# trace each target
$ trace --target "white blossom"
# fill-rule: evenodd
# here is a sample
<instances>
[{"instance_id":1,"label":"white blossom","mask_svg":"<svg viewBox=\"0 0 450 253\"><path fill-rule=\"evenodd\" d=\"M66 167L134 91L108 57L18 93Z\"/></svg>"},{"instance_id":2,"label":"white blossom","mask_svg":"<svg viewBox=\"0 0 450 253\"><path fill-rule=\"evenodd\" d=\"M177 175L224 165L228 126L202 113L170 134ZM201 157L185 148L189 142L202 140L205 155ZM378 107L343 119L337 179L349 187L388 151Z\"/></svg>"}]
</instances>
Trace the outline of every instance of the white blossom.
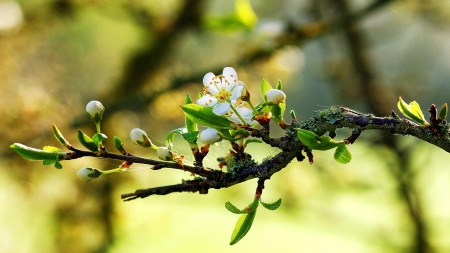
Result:
<instances>
[{"instance_id":1,"label":"white blossom","mask_svg":"<svg viewBox=\"0 0 450 253\"><path fill-rule=\"evenodd\" d=\"M212 107L214 113L220 116L224 115L232 109L230 103L235 103L236 99L240 98L242 95L242 90L246 87L242 85L238 85L238 79L236 71L231 67L224 67L222 75L216 76L211 72L206 74L203 79L204 87L204 96L197 100L197 104L204 106Z\"/></svg>"},{"instance_id":2,"label":"white blossom","mask_svg":"<svg viewBox=\"0 0 450 253\"><path fill-rule=\"evenodd\" d=\"M253 111L250 109L246 107L242 106L238 106L237 108L236 106L236 110L241 116L247 124L252 125L256 123L258 122L252 119L253 115ZM235 123L243 125L244 124L239 118L233 111L229 111L225 116L231 121Z\"/></svg>"}]
</instances>

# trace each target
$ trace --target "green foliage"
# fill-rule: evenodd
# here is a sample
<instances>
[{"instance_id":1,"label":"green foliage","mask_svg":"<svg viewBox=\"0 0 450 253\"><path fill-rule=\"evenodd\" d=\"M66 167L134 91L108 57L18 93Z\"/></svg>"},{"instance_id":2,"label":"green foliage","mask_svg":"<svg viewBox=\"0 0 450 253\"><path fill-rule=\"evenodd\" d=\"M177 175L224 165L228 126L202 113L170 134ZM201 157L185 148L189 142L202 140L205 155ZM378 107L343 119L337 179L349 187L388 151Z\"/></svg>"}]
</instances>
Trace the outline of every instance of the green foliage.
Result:
<instances>
[{"instance_id":1,"label":"green foliage","mask_svg":"<svg viewBox=\"0 0 450 253\"><path fill-rule=\"evenodd\" d=\"M93 152L98 152L98 146L90 137L85 134L80 130L78 130L77 138L80 143L89 150Z\"/></svg>"},{"instance_id":2,"label":"green foliage","mask_svg":"<svg viewBox=\"0 0 450 253\"><path fill-rule=\"evenodd\" d=\"M262 206L269 210L273 210L271 211L278 209L278 208L281 204L282 200L281 198L276 201L272 203L267 203L260 201Z\"/></svg>"},{"instance_id":3,"label":"green foliage","mask_svg":"<svg viewBox=\"0 0 450 253\"><path fill-rule=\"evenodd\" d=\"M334 159L338 162L344 164L346 164L350 162L352 158L352 156L351 154L346 147L345 143L341 143L336 149L334 155Z\"/></svg>"},{"instance_id":4,"label":"green foliage","mask_svg":"<svg viewBox=\"0 0 450 253\"><path fill-rule=\"evenodd\" d=\"M115 136L114 136L113 140L115 148L120 152L123 153L125 153L125 151L123 147L123 143L121 139L119 137Z\"/></svg>"},{"instance_id":5,"label":"green foliage","mask_svg":"<svg viewBox=\"0 0 450 253\"><path fill-rule=\"evenodd\" d=\"M53 133L56 138L62 145L68 147L66 146L70 146L70 144L64 137L60 131L54 123L52 125L52 129Z\"/></svg>"},{"instance_id":6,"label":"green foliage","mask_svg":"<svg viewBox=\"0 0 450 253\"><path fill-rule=\"evenodd\" d=\"M261 81L260 86L260 90L262 98L264 98L267 92L268 91L272 89L273 89L273 88L267 80L263 78Z\"/></svg>"},{"instance_id":7,"label":"green foliage","mask_svg":"<svg viewBox=\"0 0 450 253\"><path fill-rule=\"evenodd\" d=\"M328 150L337 147L341 142L337 142L327 136L320 136L320 137L316 134L314 132L302 129L296 128L294 129L297 130L297 135L299 140L305 145L309 148L313 150Z\"/></svg>"},{"instance_id":8,"label":"green foliage","mask_svg":"<svg viewBox=\"0 0 450 253\"><path fill-rule=\"evenodd\" d=\"M47 146L42 149L44 150L29 147L19 143L13 143L10 147L23 158L27 160L34 161L38 161L42 160L44 165L55 164L56 169L62 169L62 165L58 162L67 157L67 154L63 152L59 149L55 147Z\"/></svg>"},{"instance_id":9,"label":"green foliage","mask_svg":"<svg viewBox=\"0 0 450 253\"><path fill-rule=\"evenodd\" d=\"M181 106L184 112L186 117L196 123L204 126L213 128L218 129L231 129L230 121L225 117L214 114L211 108L203 106L196 104L189 104Z\"/></svg>"},{"instance_id":10,"label":"green foliage","mask_svg":"<svg viewBox=\"0 0 450 253\"><path fill-rule=\"evenodd\" d=\"M239 209L230 202L228 200L225 204L226 209L231 212L235 214L242 214L247 213L249 212L245 209L241 210Z\"/></svg>"},{"instance_id":11,"label":"green foliage","mask_svg":"<svg viewBox=\"0 0 450 253\"><path fill-rule=\"evenodd\" d=\"M259 203L259 199L255 199L249 207L247 212L242 214L238 220L231 236L230 245L233 245L239 241L247 234L251 227L253 223Z\"/></svg>"},{"instance_id":12,"label":"green foliage","mask_svg":"<svg viewBox=\"0 0 450 253\"><path fill-rule=\"evenodd\" d=\"M445 103L440 110L439 114L439 118L437 119L444 120L446 118L448 111L448 107L447 103Z\"/></svg>"},{"instance_id":13,"label":"green foliage","mask_svg":"<svg viewBox=\"0 0 450 253\"><path fill-rule=\"evenodd\" d=\"M185 117L185 125L188 133L189 132L197 132L198 130L197 124L193 121L187 117ZM192 101L189 94L187 94L185 98L185 105L192 104Z\"/></svg>"},{"instance_id":14,"label":"green foliage","mask_svg":"<svg viewBox=\"0 0 450 253\"><path fill-rule=\"evenodd\" d=\"M429 126L429 124L426 120L423 114L419 104L415 101L412 101L409 105L400 97L399 96L399 101L397 105L399 110L407 117L411 119L424 126Z\"/></svg>"}]
</instances>

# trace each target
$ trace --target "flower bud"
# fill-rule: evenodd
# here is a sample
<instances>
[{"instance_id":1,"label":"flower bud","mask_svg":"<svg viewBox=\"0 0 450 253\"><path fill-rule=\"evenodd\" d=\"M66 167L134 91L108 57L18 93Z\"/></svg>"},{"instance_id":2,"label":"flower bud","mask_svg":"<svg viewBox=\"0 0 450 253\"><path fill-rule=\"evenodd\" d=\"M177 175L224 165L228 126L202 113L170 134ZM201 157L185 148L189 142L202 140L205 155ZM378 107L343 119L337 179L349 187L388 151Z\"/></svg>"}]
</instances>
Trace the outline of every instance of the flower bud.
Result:
<instances>
[{"instance_id":1,"label":"flower bud","mask_svg":"<svg viewBox=\"0 0 450 253\"><path fill-rule=\"evenodd\" d=\"M86 167L81 169L77 172L77 177L82 180L86 182L88 182L92 180L101 176L102 174L103 173L99 170L95 168Z\"/></svg>"},{"instance_id":2,"label":"flower bud","mask_svg":"<svg viewBox=\"0 0 450 253\"><path fill-rule=\"evenodd\" d=\"M271 89L265 93L265 98L267 105L272 106L285 101L286 97L285 93L283 91L276 89Z\"/></svg>"},{"instance_id":3,"label":"flower bud","mask_svg":"<svg viewBox=\"0 0 450 253\"><path fill-rule=\"evenodd\" d=\"M202 143L207 144L213 144L221 140L222 138L216 130L212 128L208 128L206 129L200 133L200 137L199 138Z\"/></svg>"},{"instance_id":4,"label":"flower bud","mask_svg":"<svg viewBox=\"0 0 450 253\"><path fill-rule=\"evenodd\" d=\"M158 147L157 150L157 154L160 159L164 161L173 161L173 156L171 151L166 147Z\"/></svg>"},{"instance_id":5,"label":"flower bud","mask_svg":"<svg viewBox=\"0 0 450 253\"><path fill-rule=\"evenodd\" d=\"M91 116L92 120L96 123L100 122L102 118L102 116L105 110L104 106L98 101L92 100L94 101L90 101L86 106L86 109L87 113Z\"/></svg>"},{"instance_id":6,"label":"flower bud","mask_svg":"<svg viewBox=\"0 0 450 253\"><path fill-rule=\"evenodd\" d=\"M141 129L137 128L134 128L130 133L130 138L134 144L139 145L143 147L152 147L153 145L146 132Z\"/></svg>"},{"instance_id":7,"label":"flower bud","mask_svg":"<svg viewBox=\"0 0 450 253\"><path fill-rule=\"evenodd\" d=\"M241 94L240 99L244 101L248 101L250 99L250 95L248 91L247 87L242 81L238 81L238 87L242 87L241 90Z\"/></svg>"}]
</instances>

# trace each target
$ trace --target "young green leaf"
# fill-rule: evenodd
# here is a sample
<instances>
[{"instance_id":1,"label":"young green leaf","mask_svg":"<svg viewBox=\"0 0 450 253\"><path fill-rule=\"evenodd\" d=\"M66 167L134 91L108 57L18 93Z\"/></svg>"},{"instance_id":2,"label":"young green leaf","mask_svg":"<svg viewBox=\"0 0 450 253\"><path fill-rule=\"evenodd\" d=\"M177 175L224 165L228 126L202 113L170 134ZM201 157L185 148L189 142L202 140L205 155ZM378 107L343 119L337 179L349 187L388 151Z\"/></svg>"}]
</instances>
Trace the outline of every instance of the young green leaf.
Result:
<instances>
[{"instance_id":1,"label":"young green leaf","mask_svg":"<svg viewBox=\"0 0 450 253\"><path fill-rule=\"evenodd\" d=\"M188 132L194 132L198 131L198 128L196 123L189 119L190 118L185 117L185 125ZM187 94L185 98L185 105L190 104L192 104L192 102L191 98L189 94Z\"/></svg>"},{"instance_id":2,"label":"young green leaf","mask_svg":"<svg viewBox=\"0 0 450 253\"><path fill-rule=\"evenodd\" d=\"M185 133L187 133L187 129L184 127L180 128L178 128L173 130L167 135L166 140L166 145L170 151L173 147L173 140L176 134L180 134L181 135Z\"/></svg>"},{"instance_id":3,"label":"young green leaf","mask_svg":"<svg viewBox=\"0 0 450 253\"><path fill-rule=\"evenodd\" d=\"M211 108L203 106L196 104L189 104L181 106L187 118L198 124L208 127L218 129L230 129L231 127L230 121L225 117L214 114Z\"/></svg>"},{"instance_id":4,"label":"young green leaf","mask_svg":"<svg viewBox=\"0 0 450 253\"><path fill-rule=\"evenodd\" d=\"M281 80L279 80L276 85L276 89L281 90L282 89L282 85Z\"/></svg>"},{"instance_id":5,"label":"young green leaf","mask_svg":"<svg viewBox=\"0 0 450 253\"><path fill-rule=\"evenodd\" d=\"M423 125L424 126L429 126L429 123L426 121L421 109L419 105L416 101L412 101L409 105L400 97L399 96L398 108L405 116Z\"/></svg>"},{"instance_id":6,"label":"young green leaf","mask_svg":"<svg viewBox=\"0 0 450 253\"><path fill-rule=\"evenodd\" d=\"M52 125L52 130L54 135L61 144L66 147L69 146L70 146L70 144L64 137L60 131L54 123Z\"/></svg>"},{"instance_id":7,"label":"young green leaf","mask_svg":"<svg viewBox=\"0 0 450 253\"><path fill-rule=\"evenodd\" d=\"M281 204L282 200L281 198L276 201L272 203L266 203L261 201L262 206L269 210L276 210Z\"/></svg>"},{"instance_id":8,"label":"young green leaf","mask_svg":"<svg viewBox=\"0 0 450 253\"><path fill-rule=\"evenodd\" d=\"M245 141L245 145L247 145L251 143L263 143L261 139L257 138L247 138Z\"/></svg>"},{"instance_id":9,"label":"young green leaf","mask_svg":"<svg viewBox=\"0 0 450 253\"><path fill-rule=\"evenodd\" d=\"M235 214L242 214L247 213L249 212L244 209L245 210L240 210L230 202L228 200L225 204L226 209L231 212Z\"/></svg>"},{"instance_id":10,"label":"young green leaf","mask_svg":"<svg viewBox=\"0 0 450 253\"><path fill-rule=\"evenodd\" d=\"M272 105L271 111L272 115L272 119L278 124L284 123L284 119L283 118L286 107L286 103L284 102L280 103L279 103L273 106Z\"/></svg>"},{"instance_id":11,"label":"young green leaf","mask_svg":"<svg viewBox=\"0 0 450 253\"><path fill-rule=\"evenodd\" d=\"M96 134L92 137L92 141L97 145L97 148L101 143L102 145L103 140L104 140L108 137L104 134L102 133L98 133Z\"/></svg>"},{"instance_id":12,"label":"young green leaf","mask_svg":"<svg viewBox=\"0 0 450 253\"><path fill-rule=\"evenodd\" d=\"M82 145L88 149L93 152L98 152L98 145L96 145L92 139L81 131L82 130L78 130L78 132L77 137L79 141Z\"/></svg>"},{"instance_id":13,"label":"young green leaf","mask_svg":"<svg viewBox=\"0 0 450 253\"><path fill-rule=\"evenodd\" d=\"M262 100L255 108L257 111L258 112L262 113L269 112L270 112L271 108L271 106L268 106L265 101L266 100Z\"/></svg>"},{"instance_id":14,"label":"young green leaf","mask_svg":"<svg viewBox=\"0 0 450 253\"><path fill-rule=\"evenodd\" d=\"M260 86L260 90L262 98L264 98L267 92L268 91L272 89L273 89L273 88L267 80L263 78L261 81Z\"/></svg>"},{"instance_id":15,"label":"young green leaf","mask_svg":"<svg viewBox=\"0 0 450 253\"><path fill-rule=\"evenodd\" d=\"M119 137L115 136L114 136L113 140L115 148L120 152L123 154L124 152L125 154L125 149L123 147L123 143L121 139Z\"/></svg>"},{"instance_id":16,"label":"young green leaf","mask_svg":"<svg viewBox=\"0 0 450 253\"><path fill-rule=\"evenodd\" d=\"M320 137L316 134L314 132L302 129L296 128L294 129L297 130L297 135L300 141L304 144L309 148L315 150L328 150L336 147L343 142L337 142L327 136L320 136Z\"/></svg>"},{"instance_id":17,"label":"young green leaf","mask_svg":"<svg viewBox=\"0 0 450 253\"><path fill-rule=\"evenodd\" d=\"M338 162L344 164L346 164L350 162L352 157L351 153L349 151L346 147L345 143L341 143L336 149L334 155L334 159Z\"/></svg>"},{"instance_id":18,"label":"young green leaf","mask_svg":"<svg viewBox=\"0 0 450 253\"><path fill-rule=\"evenodd\" d=\"M56 161L64 159L68 157L67 153L62 152L58 152L48 151L43 150L29 147L19 143L15 143L10 146L10 147L23 158L32 161L44 160L51 161Z\"/></svg>"},{"instance_id":19,"label":"young green leaf","mask_svg":"<svg viewBox=\"0 0 450 253\"><path fill-rule=\"evenodd\" d=\"M259 200L255 199L253 203L249 206L250 210L250 212L242 214L238 220L235 226L235 228L232 234L230 242L230 246L238 242L239 241L247 234L251 227L254 220L259 202Z\"/></svg>"},{"instance_id":20,"label":"young green leaf","mask_svg":"<svg viewBox=\"0 0 450 253\"><path fill-rule=\"evenodd\" d=\"M444 120L446 118L448 111L448 107L447 103L445 103L440 110L439 114L439 118L440 120Z\"/></svg>"}]
</instances>

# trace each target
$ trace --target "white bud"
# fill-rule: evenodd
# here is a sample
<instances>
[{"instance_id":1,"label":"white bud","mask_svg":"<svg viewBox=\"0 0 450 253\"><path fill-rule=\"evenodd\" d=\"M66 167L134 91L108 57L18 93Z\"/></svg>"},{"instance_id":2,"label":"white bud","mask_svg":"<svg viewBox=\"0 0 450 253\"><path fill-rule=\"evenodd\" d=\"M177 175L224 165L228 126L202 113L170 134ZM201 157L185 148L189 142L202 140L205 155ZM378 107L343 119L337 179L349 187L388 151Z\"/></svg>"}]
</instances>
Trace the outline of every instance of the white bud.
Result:
<instances>
[{"instance_id":1,"label":"white bud","mask_svg":"<svg viewBox=\"0 0 450 253\"><path fill-rule=\"evenodd\" d=\"M134 144L139 145L145 147L151 147L152 145L152 144L146 133L146 132L141 129L137 128L135 128L131 130L130 134L130 138Z\"/></svg>"},{"instance_id":2,"label":"white bud","mask_svg":"<svg viewBox=\"0 0 450 253\"><path fill-rule=\"evenodd\" d=\"M245 100L243 101L247 101L250 97L250 93L249 95L247 87L242 81L238 81L238 88L242 87L241 88L241 94L240 99Z\"/></svg>"},{"instance_id":3,"label":"white bud","mask_svg":"<svg viewBox=\"0 0 450 253\"><path fill-rule=\"evenodd\" d=\"M285 101L286 97L285 93L283 91L276 89L271 89L265 93L265 98L267 105L272 106Z\"/></svg>"},{"instance_id":4,"label":"white bud","mask_svg":"<svg viewBox=\"0 0 450 253\"><path fill-rule=\"evenodd\" d=\"M200 133L200 137L199 138L202 143L207 144L213 144L221 140L222 138L216 130L212 128L208 128L206 129Z\"/></svg>"},{"instance_id":5,"label":"white bud","mask_svg":"<svg viewBox=\"0 0 450 253\"><path fill-rule=\"evenodd\" d=\"M77 177L82 180L86 182L88 182L92 180L101 176L101 171L95 168L91 168L87 167L80 169L77 173Z\"/></svg>"},{"instance_id":6,"label":"white bud","mask_svg":"<svg viewBox=\"0 0 450 253\"><path fill-rule=\"evenodd\" d=\"M86 110L87 112L95 122L99 122L100 121L105 110L105 107L98 101L92 100L94 101L90 101L86 106Z\"/></svg>"},{"instance_id":7,"label":"white bud","mask_svg":"<svg viewBox=\"0 0 450 253\"><path fill-rule=\"evenodd\" d=\"M160 159L164 161L173 161L173 156L171 151L166 147L158 147L157 150L157 154Z\"/></svg>"}]
</instances>

